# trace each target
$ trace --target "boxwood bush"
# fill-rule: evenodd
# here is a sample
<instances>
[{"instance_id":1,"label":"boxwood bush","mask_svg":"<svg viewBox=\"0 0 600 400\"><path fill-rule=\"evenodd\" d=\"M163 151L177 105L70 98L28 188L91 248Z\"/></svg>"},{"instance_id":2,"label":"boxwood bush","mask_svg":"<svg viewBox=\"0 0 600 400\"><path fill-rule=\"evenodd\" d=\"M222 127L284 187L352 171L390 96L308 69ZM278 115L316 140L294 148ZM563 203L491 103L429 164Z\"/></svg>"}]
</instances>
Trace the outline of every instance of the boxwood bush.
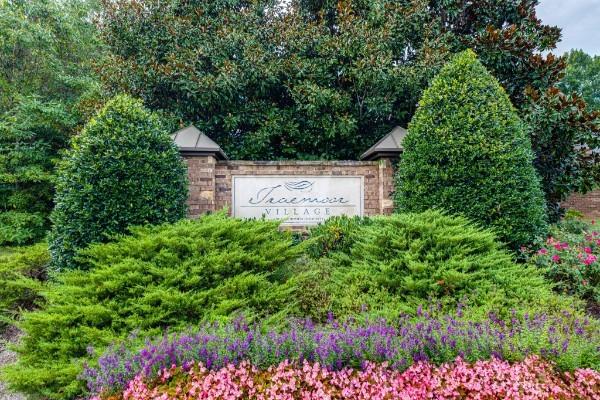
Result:
<instances>
[{"instance_id":1,"label":"boxwood bush","mask_svg":"<svg viewBox=\"0 0 600 400\"><path fill-rule=\"evenodd\" d=\"M131 225L153 224L165 222L173 222L185 216L187 195L187 172L178 150L156 114L147 111L141 102L125 96L118 96L106 104L103 110L87 124L75 141L72 150L59 167L55 200L56 206L51 216L54 225L51 233L50 242L52 265L56 270L78 266L75 260L76 252L90 243L105 241L108 236L123 232Z\"/></svg>"},{"instance_id":2,"label":"boxwood bush","mask_svg":"<svg viewBox=\"0 0 600 400\"><path fill-rule=\"evenodd\" d=\"M18 350L19 362L3 371L14 389L39 397L55 399L74 398L81 395L83 388L76 378L83 368L84 361L90 357L89 347L101 348L116 339L125 337L135 330L144 335L160 334L165 328L177 329L208 320L230 320L240 311L248 318L269 322L267 317L277 319L278 312L284 312L291 297L288 287L280 284L283 270L299 256L300 247L294 244L291 234L279 232L277 222L235 220L219 213L194 220L184 220L174 224L133 229L131 236L122 237L112 243L93 245L82 252L82 268L64 272L56 277L57 282L49 285L44 294L45 308L23 314L20 326L26 333Z\"/></svg>"},{"instance_id":3,"label":"boxwood bush","mask_svg":"<svg viewBox=\"0 0 600 400\"><path fill-rule=\"evenodd\" d=\"M409 126L408 134L403 143L404 152L398 168L395 201L398 211L420 212L433 207L441 207L453 213L464 215L477 222L495 229L501 239L515 249L543 238L547 228L544 199L539 180L532 163L533 157L530 141L519 118L506 93L499 83L478 60L474 52L469 50L455 56L434 79L421 98L418 108Z\"/></svg>"}]
</instances>

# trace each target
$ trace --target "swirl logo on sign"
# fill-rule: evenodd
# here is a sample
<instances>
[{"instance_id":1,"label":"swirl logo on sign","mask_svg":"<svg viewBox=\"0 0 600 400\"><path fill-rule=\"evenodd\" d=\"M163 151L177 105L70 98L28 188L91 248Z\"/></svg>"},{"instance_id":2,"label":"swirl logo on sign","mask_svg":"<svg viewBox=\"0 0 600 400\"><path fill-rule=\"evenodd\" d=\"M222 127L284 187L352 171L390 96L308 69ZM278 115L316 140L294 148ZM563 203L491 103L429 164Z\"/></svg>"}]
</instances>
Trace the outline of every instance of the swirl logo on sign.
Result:
<instances>
[{"instance_id":1,"label":"swirl logo on sign","mask_svg":"<svg viewBox=\"0 0 600 400\"><path fill-rule=\"evenodd\" d=\"M290 182L286 182L284 185L287 190L292 191L303 190L310 189L314 184L314 182L311 182L307 180L301 180L303 181Z\"/></svg>"}]
</instances>

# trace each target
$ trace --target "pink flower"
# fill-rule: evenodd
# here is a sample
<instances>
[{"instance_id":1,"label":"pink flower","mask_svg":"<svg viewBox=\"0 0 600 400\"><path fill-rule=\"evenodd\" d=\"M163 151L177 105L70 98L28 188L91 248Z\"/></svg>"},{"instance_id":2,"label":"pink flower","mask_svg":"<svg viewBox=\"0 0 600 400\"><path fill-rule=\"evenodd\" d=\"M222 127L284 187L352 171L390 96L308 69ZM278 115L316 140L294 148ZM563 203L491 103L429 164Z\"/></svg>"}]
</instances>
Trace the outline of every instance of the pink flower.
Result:
<instances>
[{"instance_id":1,"label":"pink flower","mask_svg":"<svg viewBox=\"0 0 600 400\"><path fill-rule=\"evenodd\" d=\"M584 250L585 253L588 254L592 254L592 249L589 247L585 247Z\"/></svg>"},{"instance_id":2,"label":"pink flower","mask_svg":"<svg viewBox=\"0 0 600 400\"><path fill-rule=\"evenodd\" d=\"M145 380L141 374L129 382L124 391L109 399L130 400L189 400L194 399L217 400L239 400L244 399L271 400L295 400L352 399L356 400L421 399L455 400L462 399L512 399L516 400L551 399L600 399L600 373L589 369L580 369L570 373L562 373L551 364L535 356L530 356L520 362L512 363L494 358L470 364L458 357L454 362L438 366L424 362L414 364L402 372L389 368L387 364L377 364L367 361L361 370L348 368L332 371L320 365L306 362L296 364L286 361L262 371L245 361L236 366L229 365L219 370L209 370L200 365L188 371L174 370L167 383L156 380ZM90 400L100 400L103 396L96 396Z\"/></svg>"},{"instance_id":3,"label":"pink flower","mask_svg":"<svg viewBox=\"0 0 600 400\"><path fill-rule=\"evenodd\" d=\"M548 252L546 248L541 248L538 252L538 254L543 255L547 254Z\"/></svg>"},{"instance_id":4,"label":"pink flower","mask_svg":"<svg viewBox=\"0 0 600 400\"><path fill-rule=\"evenodd\" d=\"M554 244L555 249L561 251L569 248L569 247L568 243L564 242L556 242L558 243Z\"/></svg>"},{"instance_id":5,"label":"pink flower","mask_svg":"<svg viewBox=\"0 0 600 400\"><path fill-rule=\"evenodd\" d=\"M590 254L585 258L584 263L586 265L590 265L596 261L597 259L597 257L593 255Z\"/></svg>"},{"instance_id":6,"label":"pink flower","mask_svg":"<svg viewBox=\"0 0 600 400\"><path fill-rule=\"evenodd\" d=\"M560 262L560 256L556 254L554 254L551 259L552 259L552 261L556 263Z\"/></svg>"}]
</instances>

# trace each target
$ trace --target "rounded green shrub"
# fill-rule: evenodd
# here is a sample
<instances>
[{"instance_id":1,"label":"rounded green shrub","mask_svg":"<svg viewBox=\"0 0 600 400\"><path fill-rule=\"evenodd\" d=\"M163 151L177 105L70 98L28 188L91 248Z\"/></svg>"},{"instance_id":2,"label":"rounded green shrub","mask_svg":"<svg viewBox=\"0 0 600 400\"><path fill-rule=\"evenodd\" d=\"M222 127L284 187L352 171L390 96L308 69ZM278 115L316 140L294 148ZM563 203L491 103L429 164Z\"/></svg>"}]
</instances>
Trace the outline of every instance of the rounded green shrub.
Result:
<instances>
[{"instance_id":1,"label":"rounded green shrub","mask_svg":"<svg viewBox=\"0 0 600 400\"><path fill-rule=\"evenodd\" d=\"M484 226L493 228L502 240L514 249L542 238L547 230L544 198L537 175L532 164L533 158L530 141L518 116L505 91L478 60L474 52L468 50L457 55L442 69L422 96L417 110L409 126L409 132L403 143L404 152L397 171L395 202L397 210L403 212L418 212L438 207L455 214L461 214Z\"/></svg>"},{"instance_id":2,"label":"rounded green shrub","mask_svg":"<svg viewBox=\"0 0 600 400\"><path fill-rule=\"evenodd\" d=\"M278 222L237 220L217 213L194 220L182 220L175 224L132 228L132 236L124 236L110 243L92 245L81 252L82 269L74 269L57 274L57 282L49 284L44 294L45 305L42 309L24 314L20 326L25 334L18 349L19 363L4 370L4 375L14 389L42 398L59 399L74 398L82 394L82 383L77 381L85 361L94 358L90 346L99 351L106 345L135 331L142 336L160 335L165 329L181 329L203 321L230 320L240 313L250 319L265 321L277 318L277 313L287 307L291 294L283 283L279 270L294 270L291 266L299 256L301 246L295 245L291 233L278 232Z\"/></svg>"},{"instance_id":3,"label":"rounded green shrub","mask_svg":"<svg viewBox=\"0 0 600 400\"><path fill-rule=\"evenodd\" d=\"M72 150L59 167L55 198L56 206L51 216L53 227L50 238L52 265L56 270L78 266L75 257L78 250L86 247L89 243L105 241L108 236L123 232L131 225L153 224L165 222L174 222L186 216L187 172L178 150L156 115L146 110L141 102L125 96L118 96L106 104L99 114L88 123L74 142Z\"/></svg>"},{"instance_id":4,"label":"rounded green shrub","mask_svg":"<svg viewBox=\"0 0 600 400\"><path fill-rule=\"evenodd\" d=\"M300 310L311 308L310 315L323 317L329 311L340 317L355 315L363 311L393 319L403 313L414 313L419 305L432 301L451 309L462 303L484 315L489 311L509 315L512 309L525 312L534 310L545 311L560 310L566 307L582 307L579 301L553 293L552 285L544 280L542 273L534 267L516 264L511 253L505 250L492 231L479 228L463 217L448 216L439 211L430 210L422 213L408 213L374 217L363 222L353 221L354 230L349 241L329 252L326 257L317 260L300 276L317 277L321 283L317 288L309 279L295 278L300 301L306 303L314 296L326 308L318 310L319 304L309 307L300 303ZM339 229L349 223L347 219L333 218L315 231L317 243L331 243L331 237L338 237Z\"/></svg>"}]
</instances>

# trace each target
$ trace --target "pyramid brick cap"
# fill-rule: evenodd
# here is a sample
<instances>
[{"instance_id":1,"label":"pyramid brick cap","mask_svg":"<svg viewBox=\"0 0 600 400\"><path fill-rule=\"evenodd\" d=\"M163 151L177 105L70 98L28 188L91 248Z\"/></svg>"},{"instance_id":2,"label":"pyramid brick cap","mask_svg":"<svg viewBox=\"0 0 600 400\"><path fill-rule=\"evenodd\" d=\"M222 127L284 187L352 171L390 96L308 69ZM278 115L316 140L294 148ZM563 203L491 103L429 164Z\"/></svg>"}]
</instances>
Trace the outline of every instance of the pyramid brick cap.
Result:
<instances>
[{"instance_id":1,"label":"pyramid brick cap","mask_svg":"<svg viewBox=\"0 0 600 400\"><path fill-rule=\"evenodd\" d=\"M194 126L192 125L179 130L171 135L172 139L178 147L181 154L190 156L197 155L211 155L220 160L226 160L228 158L219 145Z\"/></svg>"},{"instance_id":2,"label":"pyramid brick cap","mask_svg":"<svg viewBox=\"0 0 600 400\"><path fill-rule=\"evenodd\" d=\"M397 125L392 131L385 136L374 145L361 155L360 160L375 160L386 157L398 157L403 151L402 142L407 134L407 130Z\"/></svg>"}]
</instances>

